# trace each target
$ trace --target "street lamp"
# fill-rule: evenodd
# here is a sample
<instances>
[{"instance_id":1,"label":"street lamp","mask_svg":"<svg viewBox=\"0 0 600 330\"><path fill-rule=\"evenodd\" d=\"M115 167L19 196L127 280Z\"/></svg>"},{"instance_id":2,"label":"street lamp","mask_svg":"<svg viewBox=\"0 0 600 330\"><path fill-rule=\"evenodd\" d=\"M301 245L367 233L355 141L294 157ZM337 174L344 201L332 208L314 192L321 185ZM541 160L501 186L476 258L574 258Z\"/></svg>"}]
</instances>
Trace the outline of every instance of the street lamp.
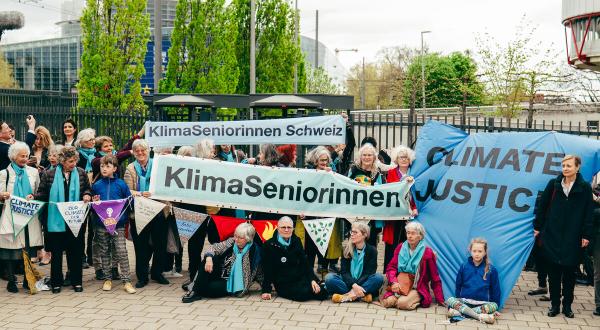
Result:
<instances>
[{"instance_id":1,"label":"street lamp","mask_svg":"<svg viewBox=\"0 0 600 330\"><path fill-rule=\"evenodd\" d=\"M421 31L421 65L422 85L422 106L423 112L426 116L426 105L425 86L425 72L424 51L424 40L423 36L427 33L431 33L431 31L426 30L428 31Z\"/></svg>"}]
</instances>

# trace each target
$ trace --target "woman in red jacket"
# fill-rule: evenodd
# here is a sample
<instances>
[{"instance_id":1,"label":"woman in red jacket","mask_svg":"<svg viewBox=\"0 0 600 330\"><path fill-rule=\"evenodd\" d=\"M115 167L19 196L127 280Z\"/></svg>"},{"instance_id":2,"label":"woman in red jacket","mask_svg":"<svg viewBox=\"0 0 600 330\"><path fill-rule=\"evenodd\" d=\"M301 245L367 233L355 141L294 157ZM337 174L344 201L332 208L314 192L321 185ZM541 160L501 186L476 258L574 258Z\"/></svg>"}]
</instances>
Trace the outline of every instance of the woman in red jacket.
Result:
<instances>
[{"instance_id":1,"label":"woman in red jacket","mask_svg":"<svg viewBox=\"0 0 600 330\"><path fill-rule=\"evenodd\" d=\"M409 222L406 226L406 230L407 240L398 245L390 262L387 266L385 272L389 285L386 289L382 299L382 305L387 308L394 307L403 310L413 310L420 306L425 308L430 306L432 302L432 297L430 291L430 286L433 291L435 298L439 305L444 305L444 299L441 280L438 271L436 263L436 257L432 249L426 246L424 241L425 233L424 227L419 222ZM401 278L408 278L412 279L412 286L409 281L398 282L399 274Z\"/></svg>"},{"instance_id":2,"label":"woman in red jacket","mask_svg":"<svg viewBox=\"0 0 600 330\"><path fill-rule=\"evenodd\" d=\"M389 183L399 182L405 179L409 178L408 173L410 167L415 158L415 151L405 146L401 145L391 150L391 159L397 166L391 169L387 173L386 182ZM390 262L397 244L406 240L405 228L406 222L405 220L400 220L398 221L387 221L383 230L383 240L385 244L384 265L386 265ZM415 202L409 193L410 198L409 202L411 207L411 216L416 217L418 213Z\"/></svg>"}]
</instances>

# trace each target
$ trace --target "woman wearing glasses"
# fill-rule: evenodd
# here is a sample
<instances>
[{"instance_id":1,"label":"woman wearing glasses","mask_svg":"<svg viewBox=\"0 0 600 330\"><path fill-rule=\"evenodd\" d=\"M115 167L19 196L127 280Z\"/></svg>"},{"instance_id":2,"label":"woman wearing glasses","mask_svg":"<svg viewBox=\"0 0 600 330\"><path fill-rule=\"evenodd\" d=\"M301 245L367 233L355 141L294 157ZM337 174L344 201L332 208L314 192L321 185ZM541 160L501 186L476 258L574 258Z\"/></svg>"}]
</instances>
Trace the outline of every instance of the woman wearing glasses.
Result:
<instances>
[{"instance_id":1,"label":"woman wearing glasses","mask_svg":"<svg viewBox=\"0 0 600 330\"><path fill-rule=\"evenodd\" d=\"M213 298L229 296L243 297L247 293L251 284L262 276L260 248L253 242L255 234L255 228L250 223L242 223L236 227L233 237L221 242L210 245L204 253L204 260L192 283L192 288L182 298L182 303L190 303L205 297Z\"/></svg>"},{"instance_id":2,"label":"woman wearing glasses","mask_svg":"<svg viewBox=\"0 0 600 330\"><path fill-rule=\"evenodd\" d=\"M309 266L307 260L302 244L299 238L293 234L293 222L290 217L284 216L278 222L277 231L272 238L266 241L263 248L263 259L264 279L262 285L262 299L267 300L271 299L271 294L272 286L274 286L278 296L284 298L296 301L323 300L327 298L327 291L317 282L318 280Z\"/></svg>"}]
</instances>

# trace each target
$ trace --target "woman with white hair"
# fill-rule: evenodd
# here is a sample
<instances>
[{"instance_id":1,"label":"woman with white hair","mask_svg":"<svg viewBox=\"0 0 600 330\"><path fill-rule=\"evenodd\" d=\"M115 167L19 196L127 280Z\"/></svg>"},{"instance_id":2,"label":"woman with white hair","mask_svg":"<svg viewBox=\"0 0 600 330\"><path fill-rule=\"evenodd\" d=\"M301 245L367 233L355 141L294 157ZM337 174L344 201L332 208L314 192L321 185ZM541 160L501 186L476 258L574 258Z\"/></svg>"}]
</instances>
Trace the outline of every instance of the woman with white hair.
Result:
<instances>
[{"instance_id":1,"label":"woman with white hair","mask_svg":"<svg viewBox=\"0 0 600 330\"><path fill-rule=\"evenodd\" d=\"M77 166L85 170L86 173L91 173L92 171L92 162L95 157L96 151L95 147L95 143L96 133L94 129L90 128L86 128L78 133L77 138L75 142L75 146L80 156ZM91 174L90 175L90 182L91 180Z\"/></svg>"},{"instance_id":2,"label":"woman with white hair","mask_svg":"<svg viewBox=\"0 0 600 330\"><path fill-rule=\"evenodd\" d=\"M377 167L377 149L372 145L368 143L362 145L358 151L358 156L354 164L351 165L348 173L348 177L354 180L359 184L365 186L371 186L385 184L386 180L384 176ZM374 246L377 246L377 237L384 225L383 221L378 220L370 222L371 232L368 243Z\"/></svg>"},{"instance_id":3,"label":"woman with white hair","mask_svg":"<svg viewBox=\"0 0 600 330\"><path fill-rule=\"evenodd\" d=\"M384 279L382 275L377 273L377 251L376 247L366 243L370 232L369 226L364 222L357 221L353 223L351 228L350 237L346 243L341 264L341 270L339 274L329 273L325 279L325 285L329 293L334 293L331 300L335 303L352 302L360 299L365 302L369 303L373 301L373 297L377 295L383 283Z\"/></svg>"},{"instance_id":4,"label":"woman with white hair","mask_svg":"<svg viewBox=\"0 0 600 330\"><path fill-rule=\"evenodd\" d=\"M23 252L26 251L29 257L35 257L38 251L43 245L43 240L41 224L37 215L30 221L20 234L15 237L13 232L9 199L13 196L25 198L37 190L40 181L38 172L35 168L27 166L30 153L29 147L24 142L16 142L9 147L8 156L11 162L9 166L0 172L0 200L4 201L4 210L0 219L0 260L4 261L7 271L8 278L7 291L14 293L18 292L17 281L15 274L15 268L18 262L24 262ZM27 285L27 281L23 280L25 288Z\"/></svg>"},{"instance_id":5,"label":"woman with white hair","mask_svg":"<svg viewBox=\"0 0 600 330\"><path fill-rule=\"evenodd\" d=\"M138 281L135 288L142 288L148 284L148 264L152 258L152 263L150 271L150 275L151 279L161 284L169 284L169 281L161 274L166 263L167 253L166 249L168 228L165 211L159 212L155 218L154 217L139 234L135 225L135 218L130 223L130 231L133 239L136 257L136 273ZM137 139L132 144L132 150L135 161L128 165L125 172L124 179L130 190L132 195L136 196L151 197L149 190L153 159L149 157L150 149L145 139Z\"/></svg>"},{"instance_id":6,"label":"woman with white hair","mask_svg":"<svg viewBox=\"0 0 600 330\"><path fill-rule=\"evenodd\" d=\"M429 307L433 303L429 287L433 290L435 298L439 305L444 306L444 298L442 290L442 285L437 266L435 254L432 249L426 246L424 240L426 232L422 224L412 221L407 224L405 228L407 237L406 241L398 245L391 260L385 270L389 285L386 289L385 293L382 298L382 305L387 308L393 307L403 310L413 310L419 306L425 308Z\"/></svg>"},{"instance_id":7,"label":"woman with white hair","mask_svg":"<svg viewBox=\"0 0 600 330\"><path fill-rule=\"evenodd\" d=\"M327 293L323 285L318 283L317 278L308 264L301 241L293 232L294 228L292 219L287 216L279 218L277 230L273 237L265 242L263 248L263 261L264 279L262 285L262 293L261 297L264 301L272 298L271 293L273 285L279 297L296 301L323 300L327 298Z\"/></svg>"},{"instance_id":8,"label":"woman with white hair","mask_svg":"<svg viewBox=\"0 0 600 330\"><path fill-rule=\"evenodd\" d=\"M82 259L84 248L84 239L85 235L83 230L76 236L68 229L55 203L82 201L91 202L91 188L86 174L83 169L76 167L79 157L75 147L63 147L58 156L59 164L56 168L44 172L36 193L32 197L37 200L51 202L42 215L44 227L45 237L45 248L52 253L51 268L51 284L53 293L59 293L67 279L75 292L82 292ZM65 281L62 275L63 252L67 253L68 275Z\"/></svg>"},{"instance_id":9,"label":"woman with white hair","mask_svg":"<svg viewBox=\"0 0 600 330\"><path fill-rule=\"evenodd\" d=\"M391 161L394 166L393 168L387 171L386 179L387 183L399 182L405 180L412 182L413 178L408 175L409 168L415 159L415 151L405 146L401 145L391 150ZM401 220L397 221L386 221L383 231L382 238L385 244L384 264L388 264L392 257L395 247L406 239L405 230L406 220ZM411 216L416 217L418 213L416 206L411 194L408 194L407 197L410 207Z\"/></svg>"},{"instance_id":10,"label":"woman with white hair","mask_svg":"<svg viewBox=\"0 0 600 330\"><path fill-rule=\"evenodd\" d=\"M210 245L204 253L204 260L191 285L191 289L182 298L182 303L190 303L205 297L213 298L229 296L242 297L247 294L252 283L262 279L261 252L259 247L253 243L256 231L250 223L241 223L235 229L234 236L222 242Z\"/></svg>"}]
</instances>

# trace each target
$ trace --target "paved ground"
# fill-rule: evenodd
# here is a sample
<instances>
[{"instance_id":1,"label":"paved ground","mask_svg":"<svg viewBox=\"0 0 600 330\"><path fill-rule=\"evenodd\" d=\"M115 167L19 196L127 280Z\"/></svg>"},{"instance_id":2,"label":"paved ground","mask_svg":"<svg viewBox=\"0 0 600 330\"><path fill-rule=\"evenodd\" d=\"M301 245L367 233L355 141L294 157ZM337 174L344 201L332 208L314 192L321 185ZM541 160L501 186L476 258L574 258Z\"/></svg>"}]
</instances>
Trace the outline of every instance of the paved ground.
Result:
<instances>
[{"instance_id":1,"label":"paved ground","mask_svg":"<svg viewBox=\"0 0 600 330\"><path fill-rule=\"evenodd\" d=\"M372 304L356 303L336 305L329 301L321 302L295 303L279 297L271 301L261 301L257 291L244 298L207 299L184 305L180 301L183 292L180 287L185 278L172 280L170 285L163 286L153 283L132 295L125 293L120 284L114 285L113 292L103 292L100 288L102 283L93 279L93 269L84 270L84 293L75 293L67 287L59 294L44 292L31 296L22 292L18 294L10 294L5 290L6 282L0 280L0 329L89 329L93 328L170 329L218 329L228 328L277 329L320 328L335 329L384 328L407 329L470 329L481 328L504 329L600 329L600 318L592 315L594 298L592 287L576 286L574 307L575 319L560 317L550 318L545 315L549 302L541 302L527 295L527 291L536 286L535 273L523 272L498 322L491 326L468 320L451 325L446 321L445 310L438 306L410 312L386 309ZM49 274L49 266L39 267L45 274Z\"/></svg>"}]
</instances>

